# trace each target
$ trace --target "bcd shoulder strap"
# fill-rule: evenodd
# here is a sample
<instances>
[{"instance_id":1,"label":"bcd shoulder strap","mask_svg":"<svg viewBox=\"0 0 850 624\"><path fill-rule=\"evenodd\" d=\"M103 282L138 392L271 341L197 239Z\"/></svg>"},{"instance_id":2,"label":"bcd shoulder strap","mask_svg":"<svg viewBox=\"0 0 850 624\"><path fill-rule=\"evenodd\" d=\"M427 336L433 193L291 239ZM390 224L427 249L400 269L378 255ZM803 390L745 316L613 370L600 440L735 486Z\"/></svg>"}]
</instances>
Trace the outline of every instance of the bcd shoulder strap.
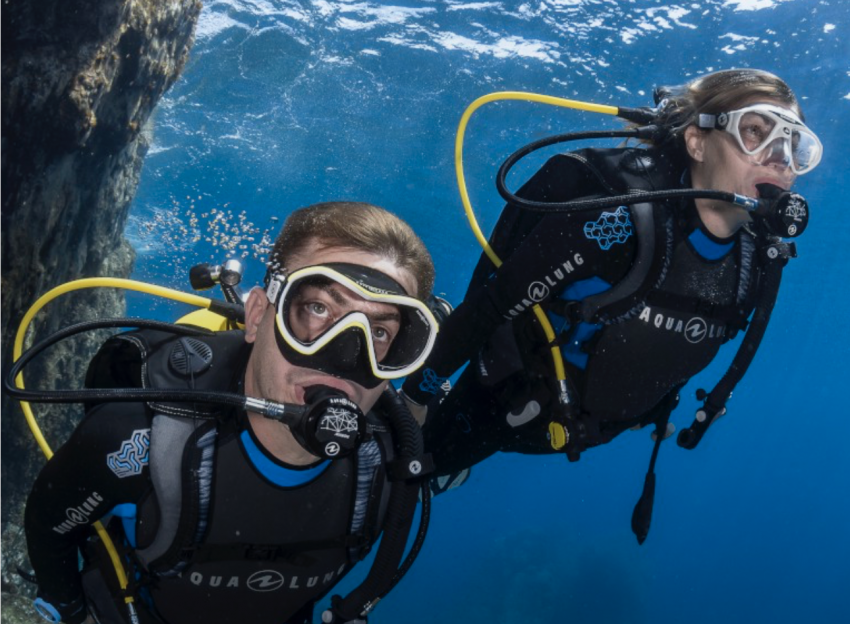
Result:
<instances>
[{"instance_id":1,"label":"bcd shoulder strap","mask_svg":"<svg viewBox=\"0 0 850 624\"><path fill-rule=\"evenodd\" d=\"M194 561L209 557L224 558L251 553L266 557L290 557L294 548L303 550L311 544L279 545L274 546L235 544L217 552L210 551L202 544L207 525L214 467L214 451L220 421L226 414L226 408L212 404L201 405L158 402L148 405L153 412L151 431L150 467L158 517L157 528L152 540L134 553L147 571L162 576L175 576ZM130 387L214 390L231 387L249 351L241 331L218 332L212 337L177 337L166 332L144 330L118 335L107 341L90 364L86 383L91 387ZM393 444L389 430L375 414L369 414L368 421L372 438L358 448L356 490L349 534L327 542L327 548L347 544L351 560L360 560L367 554L380 532L389 496L384 465L392 458Z\"/></svg>"}]
</instances>

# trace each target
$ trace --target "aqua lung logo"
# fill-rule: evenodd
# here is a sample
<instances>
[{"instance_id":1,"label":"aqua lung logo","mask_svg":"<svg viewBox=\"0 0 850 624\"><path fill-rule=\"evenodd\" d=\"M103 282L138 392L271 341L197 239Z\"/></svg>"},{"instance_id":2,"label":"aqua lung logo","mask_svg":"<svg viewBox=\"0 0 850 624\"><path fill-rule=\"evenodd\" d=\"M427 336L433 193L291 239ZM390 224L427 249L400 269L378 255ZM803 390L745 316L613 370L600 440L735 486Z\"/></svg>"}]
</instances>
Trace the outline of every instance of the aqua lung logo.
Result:
<instances>
[{"instance_id":1,"label":"aqua lung logo","mask_svg":"<svg viewBox=\"0 0 850 624\"><path fill-rule=\"evenodd\" d=\"M540 282L534 282L529 286L528 293L528 298L537 303L544 300L549 295L549 287Z\"/></svg>"},{"instance_id":2,"label":"aqua lung logo","mask_svg":"<svg viewBox=\"0 0 850 624\"><path fill-rule=\"evenodd\" d=\"M803 227L805 227L805 223L804 219L807 219L807 211L806 204L799 195L793 193L786 209L785 214L786 218L790 218L799 223L803 223ZM787 232L788 236L795 236L798 232L798 226L792 222L787 228Z\"/></svg>"},{"instance_id":3,"label":"aqua lung logo","mask_svg":"<svg viewBox=\"0 0 850 624\"><path fill-rule=\"evenodd\" d=\"M385 295L394 295L399 294L390 291L359 280L354 280L362 289L370 292L374 294Z\"/></svg>"},{"instance_id":4,"label":"aqua lung logo","mask_svg":"<svg viewBox=\"0 0 850 624\"><path fill-rule=\"evenodd\" d=\"M93 512L103 500L102 496L96 492L93 492L84 503L76 507L69 507L66 511L66 516L67 520L56 526L52 530L61 535L66 533L77 526L88 524L91 516Z\"/></svg>"},{"instance_id":5,"label":"aqua lung logo","mask_svg":"<svg viewBox=\"0 0 850 624\"><path fill-rule=\"evenodd\" d=\"M659 329L681 334L692 344L700 343L706 338L723 338L726 334L726 325L709 323L700 317L693 317L686 321L661 313L653 313L651 307L645 307L641 313L639 319Z\"/></svg>"},{"instance_id":6,"label":"aqua lung logo","mask_svg":"<svg viewBox=\"0 0 850 624\"><path fill-rule=\"evenodd\" d=\"M697 343L702 341L708 333L708 327L706 321L699 317L694 317L686 324L684 332L687 340L692 343Z\"/></svg>"},{"instance_id":7,"label":"aqua lung logo","mask_svg":"<svg viewBox=\"0 0 850 624\"><path fill-rule=\"evenodd\" d=\"M265 570L252 574L246 582L247 587L253 591L262 592L274 591L281 588L285 583L285 579L282 574L274 570Z\"/></svg>"},{"instance_id":8,"label":"aqua lung logo","mask_svg":"<svg viewBox=\"0 0 850 624\"><path fill-rule=\"evenodd\" d=\"M537 280L531 283L527 291L527 297L512 307L504 317L509 320L520 315L524 311L535 304L544 300L550 294L550 289L555 288L565 279L565 277L575 271L575 267L583 265L584 260L580 254L576 253L571 260L566 261L560 266L545 276L541 280Z\"/></svg>"},{"instance_id":9,"label":"aqua lung logo","mask_svg":"<svg viewBox=\"0 0 850 624\"><path fill-rule=\"evenodd\" d=\"M334 584L343 573L347 564L342 564L338 570L312 576L285 576L277 570L267 569L255 572L246 578L239 575L226 576L222 575L205 575L199 572L193 572L188 577L188 581L198 587L229 589L237 589L245 587L252 591L263 593L268 592L307 589L319 586L324 587Z\"/></svg>"}]
</instances>

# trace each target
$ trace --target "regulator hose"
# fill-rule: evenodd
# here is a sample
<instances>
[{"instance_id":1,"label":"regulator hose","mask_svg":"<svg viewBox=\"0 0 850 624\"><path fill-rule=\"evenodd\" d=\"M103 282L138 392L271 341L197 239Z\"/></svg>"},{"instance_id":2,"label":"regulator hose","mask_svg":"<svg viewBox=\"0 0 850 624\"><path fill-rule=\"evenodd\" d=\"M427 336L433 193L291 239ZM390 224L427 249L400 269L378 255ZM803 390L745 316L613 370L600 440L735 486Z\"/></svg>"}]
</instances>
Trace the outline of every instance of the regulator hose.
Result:
<instances>
[{"instance_id":1,"label":"regulator hose","mask_svg":"<svg viewBox=\"0 0 850 624\"><path fill-rule=\"evenodd\" d=\"M641 202L652 202L678 198L704 198L720 200L742 206L751 211L755 211L767 202L728 192L705 189L672 189L657 191L634 190L626 194L583 200L575 200L563 202L543 202L524 199L511 192L507 187L506 178L509 172L521 159L535 151L556 144L579 140L610 138L629 138L658 140L658 134L666 132L657 126L652 125L628 130L612 131L595 131L568 133L545 138L531 143L521 148L509 156L499 168L496 179L497 190L503 199L517 207L538 212L564 212L596 210Z\"/></svg>"},{"instance_id":2,"label":"regulator hose","mask_svg":"<svg viewBox=\"0 0 850 624\"><path fill-rule=\"evenodd\" d=\"M14 384L24 367L38 355L57 342L77 334L98 329L131 328L149 329L191 336L211 336L216 333L199 327L135 318L116 318L78 323L58 331L35 345L22 354L4 378L3 383L4 390L11 396L22 401L41 403L135 402L169 401L178 402L213 403L250 409L285 422L302 414L306 407L254 399L235 393L212 391L173 389L122 388L67 390L28 390Z\"/></svg>"},{"instance_id":3,"label":"regulator hose","mask_svg":"<svg viewBox=\"0 0 850 624\"><path fill-rule=\"evenodd\" d=\"M30 402L48 403L131 402L161 400L195 402L218 402L235 406L243 406L245 397L237 394L186 390L169 390L122 388L70 390L27 390L14 385L15 378L22 372L23 368L37 356L51 346L62 340L77 334L98 329L126 328L131 327L171 332L179 335L198 336L210 336L215 333L202 328L134 318L113 318L79 323L60 330L28 349L14 364L4 379L4 390L12 397Z\"/></svg>"}]
</instances>

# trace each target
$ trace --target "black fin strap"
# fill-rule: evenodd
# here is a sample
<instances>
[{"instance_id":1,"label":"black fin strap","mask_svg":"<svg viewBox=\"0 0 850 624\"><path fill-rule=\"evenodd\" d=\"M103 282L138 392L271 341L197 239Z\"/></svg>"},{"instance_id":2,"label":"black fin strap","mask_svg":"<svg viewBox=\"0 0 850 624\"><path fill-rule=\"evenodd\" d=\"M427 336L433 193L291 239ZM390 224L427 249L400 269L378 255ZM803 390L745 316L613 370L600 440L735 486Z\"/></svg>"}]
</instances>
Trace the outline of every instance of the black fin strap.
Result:
<instances>
[{"instance_id":1,"label":"black fin strap","mask_svg":"<svg viewBox=\"0 0 850 624\"><path fill-rule=\"evenodd\" d=\"M707 396L701 389L697 394L698 401L705 399L704 404L697 412L691 427L682 430L677 439L678 446L688 449L694 449L698 444L713 421L725 413L725 406L736 386L743 377L751 364L766 330L777 298L781 280L782 271L789 257L793 257L793 245L779 242L768 246L764 250L765 267L760 281L757 306L747 332L728 370L712 391Z\"/></svg>"},{"instance_id":2,"label":"black fin strap","mask_svg":"<svg viewBox=\"0 0 850 624\"><path fill-rule=\"evenodd\" d=\"M655 467L661 443L667 436L667 432L670 416L679 403L679 393L681 385L666 395L657 408L661 412L655 421L655 441L641 496L634 508L631 521L631 528L637 539L639 546L643 544L649 532L653 510L656 482Z\"/></svg>"}]
</instances>

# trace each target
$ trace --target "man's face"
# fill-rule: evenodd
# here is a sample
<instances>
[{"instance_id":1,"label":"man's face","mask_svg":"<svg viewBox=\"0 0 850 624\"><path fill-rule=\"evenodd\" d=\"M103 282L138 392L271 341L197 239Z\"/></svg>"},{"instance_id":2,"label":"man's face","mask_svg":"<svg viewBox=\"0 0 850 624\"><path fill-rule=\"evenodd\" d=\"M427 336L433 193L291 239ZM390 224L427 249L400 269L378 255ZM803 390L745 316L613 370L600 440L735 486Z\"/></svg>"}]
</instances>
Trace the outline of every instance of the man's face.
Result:
<instances>
[{"instance_id":1,"label":"man's face","mask_svg":"<svg viewBox=\"0 0 850 624\"><path fill-rule=\"evenodd\" d=\"M293 365L280 353L275 336L275 310L261 289L253 289L246 304L246 340L255 345L248 363L245 380L246 393L250 396L285 403L304 404L305 390L311 386L323 385L342 391L365 412L372 408L386 386L385 382L370 390L354 382L311 369ZM302 252L291 259L286 268L291 272L304 267L330 263L360 264L382 272L394 279L410 294L415 296L418 290L415 279L410 272L384 257L370 252L342 247L323 247L316 241L312 241ZM398 316L395 306L367 301L343 288L331 293L320 293L334 298L326 303L347 311L363 311L379 328ZM300 309L300 313L322 312L322 304L310 303L308 309Z\"/></svg>"}]
</instances>

